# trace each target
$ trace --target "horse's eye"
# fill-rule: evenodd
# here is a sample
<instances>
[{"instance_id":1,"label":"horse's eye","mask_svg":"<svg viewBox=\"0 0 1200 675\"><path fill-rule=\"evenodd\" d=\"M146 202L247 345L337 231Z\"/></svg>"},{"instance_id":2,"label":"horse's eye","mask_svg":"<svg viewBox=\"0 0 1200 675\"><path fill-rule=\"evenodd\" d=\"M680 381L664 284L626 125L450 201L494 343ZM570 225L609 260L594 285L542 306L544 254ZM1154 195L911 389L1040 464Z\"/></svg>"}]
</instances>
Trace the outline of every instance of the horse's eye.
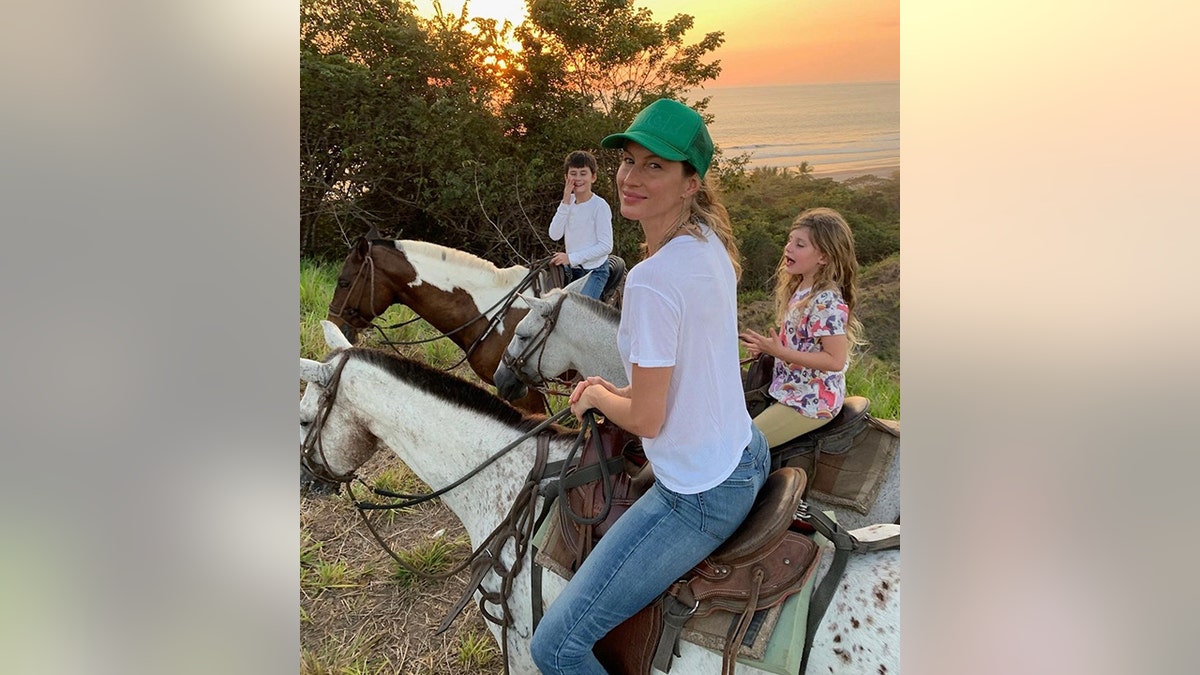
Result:
<instances>
[{"instance_id":1,"label":"horse's eye","mask_svg":"<svg viewBox=\"0 0 1200 675\"><path fill-rule=\"evenodd\" d=\"M352 317L357 316L359 313L356 308L350 307L345 310L345 315Z\"/></svg>"},{"instance_id":2,"label":"horse's eye","mask_svg":"<svg viewBox=\"0 0 1200 675\"><path fill-rule=\"evenodd\" d=\"M343 280L339 279L337 282L337 286L340 288L347 288L350 286L350 282L347 280Z\"/></svg>"}]
</instances>

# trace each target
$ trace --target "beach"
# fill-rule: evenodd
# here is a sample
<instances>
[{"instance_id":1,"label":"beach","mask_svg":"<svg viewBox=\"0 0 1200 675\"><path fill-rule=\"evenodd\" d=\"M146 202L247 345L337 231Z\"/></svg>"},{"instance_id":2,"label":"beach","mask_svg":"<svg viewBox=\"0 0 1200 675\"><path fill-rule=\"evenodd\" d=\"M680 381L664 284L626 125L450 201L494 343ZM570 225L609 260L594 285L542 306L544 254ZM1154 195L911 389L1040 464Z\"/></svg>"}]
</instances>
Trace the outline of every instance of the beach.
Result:
<instances>
[{"instance_id":1,"label":"beach","mask_svg":"<svg viewBox=\"0 0 1200 675\"><path fill-rule=\"evenodd\" d=\"M690 98L711 97L707 112L715 116L709 128L714 140L727 158L749 155L748 168L771 167L796 169L806 161L815 176L843 179L864 175L888 177L900 169L899 108L899 82L869 82L742 87L715 87L691 91Z\"/></svg>"}]
</instances>

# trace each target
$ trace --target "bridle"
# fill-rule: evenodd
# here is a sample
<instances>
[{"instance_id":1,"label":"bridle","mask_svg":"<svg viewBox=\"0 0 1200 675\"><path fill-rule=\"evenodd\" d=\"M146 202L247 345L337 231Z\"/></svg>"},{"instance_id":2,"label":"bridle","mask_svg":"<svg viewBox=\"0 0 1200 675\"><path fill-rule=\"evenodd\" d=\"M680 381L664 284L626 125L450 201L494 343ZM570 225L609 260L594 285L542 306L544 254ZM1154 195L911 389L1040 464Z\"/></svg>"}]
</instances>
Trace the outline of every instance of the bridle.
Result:
<instances>
[{"instance_id":1,"label":"bridle","mask_svg":"<svg viewBox=\"0 0 1200 675\"><path fill-rule=\"evenodd\" d=\"M537 367L535 372L541 373L542 358L544 354L545 343L555 328L563 305L567 297L565 292L551 307L538 331L530 338L529 342L521 352L515 356L511 355L507 349L501 356L501 360L520 381L532 388L537 388L545 384L545 380L535 382L533 377L524 372L524 367L537 352Z\"/></svg>"},{"instance_id":2,"label":"bridle","mask_svg":"<svg viewBox=\"0 0 1200 675\"><path fill-rule=\"evenodd\" d=\"M368 241L368 248L342 303L335 312L331 306L329 316L340 319L360 330L375 329L382 337L381 343L389 346L398 352L397 347L428 343L455 335L472 325L482 318L487 319L487 327L464 351L463 358L442 370L451 371L467 360L485 339L489 337L503 322L505 316L523 291L532 289L539 298L543 289L538 282L542 271L549 267L552 255L535 261L520 282L490 307L476 314L460 325L433 337L413 340L391 340L385 331L403 327L424 318L419 316L387 326L380 326L373 322L378 316L373 314L375 303L375 262L373 257L374 243ZM365 316L356 306L347 307L358 283L366 275L370 288L369 305L372 316ZM360 328L355 325L354 319L360 319L365 325Z\"/></svg>"},{"instance_id":3,"label":"bridle","mask_svg":"<svg viewBox=\"0 0 1200 675\"><path fill-rule=\"evenodd\" d=\"M317 405L317 411L301 445L301 466L318 480L329 483L338 484L348 483L355 478L353 471L344 475L335 474L328 468L321 437L321 432L336 398L342 372L346 363L349 359L349 353L339 352L343 357L335 367L328 383L322 387L321 395Z\"/></svg>"}]
</instances>

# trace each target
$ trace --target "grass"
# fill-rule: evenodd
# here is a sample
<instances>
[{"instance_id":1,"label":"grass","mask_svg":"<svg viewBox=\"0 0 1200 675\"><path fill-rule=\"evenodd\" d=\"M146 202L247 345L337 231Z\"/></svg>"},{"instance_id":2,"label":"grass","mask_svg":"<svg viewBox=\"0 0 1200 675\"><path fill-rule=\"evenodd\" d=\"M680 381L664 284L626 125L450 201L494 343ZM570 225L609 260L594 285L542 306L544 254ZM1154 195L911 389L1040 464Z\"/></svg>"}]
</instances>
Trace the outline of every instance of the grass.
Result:
<instances>
[{"instance_id":1,"label":"grass","mask_svg":"<svg viewBox=\"0 0 1200 675\"><path fill-rule=\"evenodd\" d=\"M366 639L361 636L356 636L346 645L330 639L318 650L302 648L299 674L304 675L383 675L396 672L391 663L386 659L371 656L374 639Z\"/></svg>"},{"instance_id":2,"label":"grass","mask_svg":"<svg viewBox=\"0 0 1200 675\"><path fill-rule=\"evenodd\" d=\"M490 634L482 634L471 632L460 636L457 655L457 663L464 668L480 668L490 665L499 653L494 640Z\"/></svg>"},{"instance_id":3,"label":"grass","mask_svg":"<svg viewBox=\"0 0 1200 675\"><path fill-rule=\"evenodd\" d=\"M852 364L846 375L847 391L849 395L864 396L870 400L870 414L880 419L900 420L900 374L899 365L875 359L868 358Z\"/></svg>"},{"instance_id":4,"label":"grass","mask_svg":"<svg viewBox=\"0 0 1200 675\"><path fill-rule=\"evenodd\" d=\"M302 588L318 592L333 588L352 588L357 586L358 571L352 571L348 563L342 560L332 561L321 560L309 566L301 567L300 584Z\"/></svg>"},{"instance_id":5,"label":"grass","mask_svg":"<svg viewBox=\"0 0 1200 675\"><path fill-rule=\"evenodd\" d=\"M397 551L397 555L407 564L423 573L433 575L445 572L461 562L465 555L471 550L465 538L450 538L442 536L436 536L412 550ZM409 587L424 580L416 574L394 562L393 578L401 587Z\"/></svg>"}]
</instances>

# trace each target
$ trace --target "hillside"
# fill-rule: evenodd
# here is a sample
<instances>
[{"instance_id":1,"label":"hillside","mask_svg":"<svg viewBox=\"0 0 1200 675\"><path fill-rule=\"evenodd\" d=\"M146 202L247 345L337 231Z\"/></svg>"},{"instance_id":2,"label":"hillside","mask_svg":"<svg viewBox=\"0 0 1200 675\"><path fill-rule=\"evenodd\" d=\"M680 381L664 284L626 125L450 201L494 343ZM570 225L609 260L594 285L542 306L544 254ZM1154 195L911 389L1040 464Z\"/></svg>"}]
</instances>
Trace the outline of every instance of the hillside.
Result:
<instances>
[{"instance_id":1,"label":"hillside","mask_svg":"<svg viewBox=\"0 0 1200 675\"><path fill-rule=\"evenodd\" d=\"M897 253L865 269L859 282L860 297L858 314L865 330L868 343L868 353L884 361L900 362L900 257Z\"/></svg>"}]
</instances>

